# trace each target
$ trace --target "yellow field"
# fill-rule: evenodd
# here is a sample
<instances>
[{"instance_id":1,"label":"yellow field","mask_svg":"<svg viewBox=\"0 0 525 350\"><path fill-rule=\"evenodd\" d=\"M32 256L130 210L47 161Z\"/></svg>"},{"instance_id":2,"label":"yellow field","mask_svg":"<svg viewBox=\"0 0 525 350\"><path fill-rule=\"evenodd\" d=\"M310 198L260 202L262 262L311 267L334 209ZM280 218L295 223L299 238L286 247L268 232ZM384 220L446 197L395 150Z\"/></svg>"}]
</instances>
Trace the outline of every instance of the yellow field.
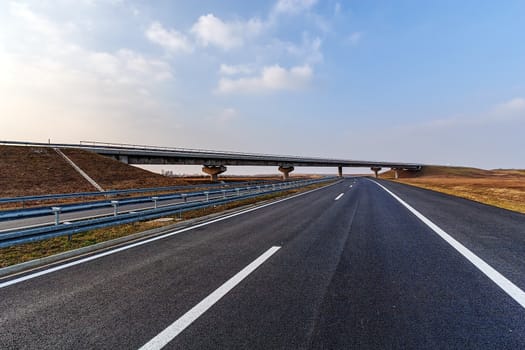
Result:
<instances>
[{"instance_id":1,"label":"yellow field","mask_svg":"<svg viewBox=\"0 0 525 350\"><path fill-rule=\"evenodd\" d=\"M491 171L471 168L449 167L439 167L435 166L426 168L419 176L412 173L402 173L396 181L427 189L433 190L495 206L523 213L525 213L525 171L521 170L495 170ZM394 173L386 172L380 177L392 179Z\"/></svg>"}]
</instances>

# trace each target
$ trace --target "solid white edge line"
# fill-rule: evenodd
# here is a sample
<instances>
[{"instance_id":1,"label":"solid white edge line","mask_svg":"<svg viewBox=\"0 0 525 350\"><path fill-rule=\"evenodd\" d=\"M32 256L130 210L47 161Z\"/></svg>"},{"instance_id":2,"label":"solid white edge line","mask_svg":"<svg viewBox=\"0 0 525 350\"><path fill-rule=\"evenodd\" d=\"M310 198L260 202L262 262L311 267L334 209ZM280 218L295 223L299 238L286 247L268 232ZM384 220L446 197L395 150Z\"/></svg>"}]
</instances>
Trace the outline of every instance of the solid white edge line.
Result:
<instances>
[{"instance_id":1,"label":"solid white edge line","mask_svg":"<svg viewBox=\"0 0 525 350\"><path fill-rule=\"evenodd\" d=\"M281 247L277 246L273 246L251 263L223 284L217 289L188 311L178 319L140 348L139 350L160 350L197 319L216 303L231 290L280 249Z\"/></svg>"},{"instance_id":2,"label":"solid white edge line","mask_svg":"<svg viewBox=\"0 0 525 350\"><path fill-rule=\"evenodd\" d=\"M87 257L40 271L0 283L0 289L18 283L70 267L94 260L99 258L152 242L162 239L170 237L174 235L208 225L257 210L273 205L295 198L338 184L340 180L331 184L305 192L304 192L285 198L269 203L245 210L209 221L158 236L121 247Z\"/></svg>"},{"instance_id":3,"label":"solid white edge line","mask_svg":"<svg viewBox=\"0 0 525 350\"><path fill-rule=\"evenodd\" d=\"M342 196L343 198L344 193L342 193L338 195L334 200L336 201L340 199Z\"/></svg>"},{"instance_id":4,"label":"solid white edge line","mask_svg":"<svg viewBox=\"0 0 525 350\"><path fill-rule=\"evenodd\" d=\"M500 273L447 233L434 223L404 201L385 187L377 182L370 180L379 186L393 197L404 206L437 234L462 255L484 274L524 308L525 308L525 292Z\"/></svg>"}]
</instances>

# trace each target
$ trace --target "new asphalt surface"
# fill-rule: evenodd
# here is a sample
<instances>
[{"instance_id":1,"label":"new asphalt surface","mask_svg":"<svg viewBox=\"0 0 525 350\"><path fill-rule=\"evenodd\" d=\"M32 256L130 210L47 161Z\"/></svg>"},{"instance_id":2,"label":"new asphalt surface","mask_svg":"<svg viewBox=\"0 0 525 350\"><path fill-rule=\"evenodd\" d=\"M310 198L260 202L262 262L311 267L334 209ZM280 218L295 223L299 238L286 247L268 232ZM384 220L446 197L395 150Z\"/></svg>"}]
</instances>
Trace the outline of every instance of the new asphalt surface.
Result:
<instances>
[{"instance_id":1,"label":"new asphalt surface","mask_svg":"<svg viewBox=\"0 0 525 350\"><path fill-rule=\"evenodd\" d=\"M221 286L272 247L281 247L166 344L167 349L525 349L525 308L376 183L367 179L347 179L331 186L251 211L100 257L38 276L27 275L27 280L0 279L0 349L82 349L137 349L156 337ZM394 183L379 182L440 227L521 289L525 289L525 215L519 214L432 192Z\"/></svg>"}]
</instances>

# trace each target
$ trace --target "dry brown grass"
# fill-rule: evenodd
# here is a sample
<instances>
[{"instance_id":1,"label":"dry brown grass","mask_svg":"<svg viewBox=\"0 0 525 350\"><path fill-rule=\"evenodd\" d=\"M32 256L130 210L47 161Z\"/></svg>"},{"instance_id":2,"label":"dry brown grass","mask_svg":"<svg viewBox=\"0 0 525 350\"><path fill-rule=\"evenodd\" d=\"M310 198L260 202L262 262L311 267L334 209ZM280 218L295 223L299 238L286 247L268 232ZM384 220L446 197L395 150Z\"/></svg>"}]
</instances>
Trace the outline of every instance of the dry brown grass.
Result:
<instances>
[{"instance_id":1,"label":"dry brown grass","mask_svg":"<svg viewBox=\"0 0 525 350\"><path fill-rule=\"evenodd\" d=\"M61 151L65 154L102 187L106 190L113 190L134 188L157 187L185 185L189 183L183 178L168 177L150 172L137 167L128 165L114 159L96 154L88 151L76 149L64 149Z\"/></svg>"},{"instance_id":2,"label":"dry brown grass","mask_svg":"<svg viewBox=\"0 0 525 350\"><path fill-rule=\"evenodd\" d=\"M153 221L140 222L103 229L95 230L72 236L72 240L68 241L67 237L60 237L32 243L19 245L7 248L0 249L0 267L4 267L40 258L75 249L144 231L173 224L173 221L161 222L153 220ZM270 194L209 208L190 211L183 213L180 217L176 215L171 217L174 221L187 220L247 205L296 193L305 191L326 185L327 184L316 184L299 189L294 189L281 193Z\"/></svg>"},{"instance_id":3,"label":"dry brown grass","mask_svg":"<svg viewBox=\"0 0 525 350\"><path fill-rule=\"evenodd\" d=\"M93 191L92 186L56 153L53 149L47 148L4 146L0 146L0 197L8 197L28 195L39 195L53 193L65 193L85 191Z\"/></svg>"},{"instance_id":4,"label":"dry brown grass","mask_svg":"<svg viewBox=\"0 0 525 350\"><path fill-rule=\"evenodd\" d=\"M448 194L515 211L525 213L525 171L521 170L496 170L492 171L472 168L448 167L427 167L418 177L413 173L402 173L399 182ZM380 177L392 179L394 174L391 172L386 172Z\"/></svg>"}]
</instances>

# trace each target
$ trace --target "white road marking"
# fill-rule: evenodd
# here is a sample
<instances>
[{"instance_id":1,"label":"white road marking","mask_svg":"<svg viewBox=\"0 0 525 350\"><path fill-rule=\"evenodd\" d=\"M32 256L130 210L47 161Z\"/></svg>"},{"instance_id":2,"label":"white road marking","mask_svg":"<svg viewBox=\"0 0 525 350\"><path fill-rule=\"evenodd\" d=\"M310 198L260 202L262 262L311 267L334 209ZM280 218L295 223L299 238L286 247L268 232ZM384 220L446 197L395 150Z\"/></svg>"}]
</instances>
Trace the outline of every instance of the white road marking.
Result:
<instances>
[{"instance_id":1,"label":"white road marking","mask_svg":"<svg viewBox=\"0 0 525 350\"><path fill-rule=\"evenodd\" d=\"M178 335L224 296L250 274L281 248L278 246L273 246L255 260L223 284L217 289L196 305L177 320L139 349L140 350L156 350L161 349Z\"/></svg>"},{"instance_id":2,"label":"white road marking","mask_svg":"<svg viewBox=\"0 0 525 350\"><path fill-rule=\"evenodd\" d=\"M141 241L110 250L67 263L56 266L4 282L0 283L0 289L12 285L44 275L97 259L106 256L133 248L141 245L146 244L184 232L225 220L270 206L298 197L338 184L340 181L328 185L305 192L301 193L279 200L242 211L228 215L192 226Z\"/></svg>"},{"instance_id":3,"label":"white road marking","mask_svg":"<svg viewBox=\"0 0 525 350\"><path fill-rule=\"evenodd\" d=\"M392 196L424 223L449 244L468 260L477 268L524 308L525 308L525 292L480 258L434 223L382 185L376 182L371 180Z\"/></svg>"},{"instance_id":4,"label":"white road marking","mask_svg":"<svg viewBox=\"0 0 525 350\"><path fill-rule=\"evenodd\" d=\"M349 188L352 188L353 186L354 185L350 185Z\"/></svg>"},{"instance_id":5,"label":"white road marking","mask_svg":"<svg viewBox=\"0 0 525 350\"><path fill-rule=\"evenodd\" d=\"M339 200L342 196L343 198L344 193L342 193L338 195L335 199L335 201Z\"/></svg>"}]
</instances>

